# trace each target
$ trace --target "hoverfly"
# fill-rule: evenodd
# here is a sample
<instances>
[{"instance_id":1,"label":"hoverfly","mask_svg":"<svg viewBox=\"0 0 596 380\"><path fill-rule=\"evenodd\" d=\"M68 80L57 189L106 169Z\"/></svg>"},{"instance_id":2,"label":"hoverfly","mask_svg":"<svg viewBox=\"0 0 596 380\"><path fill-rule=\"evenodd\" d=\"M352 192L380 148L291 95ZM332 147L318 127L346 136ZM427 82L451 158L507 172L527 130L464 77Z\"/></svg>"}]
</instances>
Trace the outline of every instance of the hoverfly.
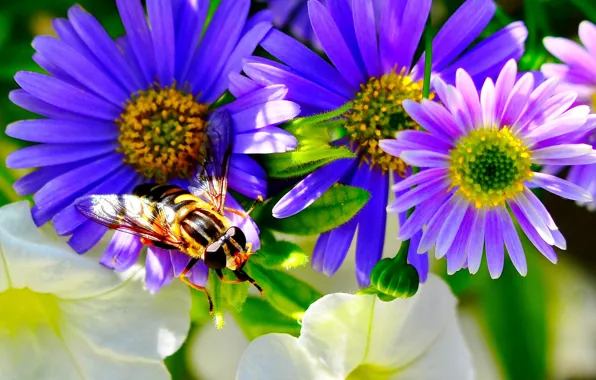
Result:
<instances>
[{"instance_id":1,"label":"hoverfly","mask_svg":"<svg viewBox=\"0 0 596 380\"><path fill-rule=\"evenodd\" d=\"M232 151L231 121L227 111L219 111L211 117L207 134L208 142L204 161L188 191L174 185L141 184L133 190L133 194L117 195L92 195L79 198L76 202L77 209L88 218L109 228L140 236L142 244L150 245L169 250L178 250L189 256L190 260L178 278L186 284L205 293L209 302L210 312L213 312L213 304L206 288L192 283L185 277L199 260L203 260L209 269L213 269L222 281L228 283L250 282L262 293L262 288L242 269L252 253L252 244L248 242L242 230L236 226L223 213L228 211L246 218L262 198L258 198L246 214L225 207L228 179L229 164ZM236 276L236 280L226 280L222 272L224 268L230 269Z\"/></svg>"}]
</instances>

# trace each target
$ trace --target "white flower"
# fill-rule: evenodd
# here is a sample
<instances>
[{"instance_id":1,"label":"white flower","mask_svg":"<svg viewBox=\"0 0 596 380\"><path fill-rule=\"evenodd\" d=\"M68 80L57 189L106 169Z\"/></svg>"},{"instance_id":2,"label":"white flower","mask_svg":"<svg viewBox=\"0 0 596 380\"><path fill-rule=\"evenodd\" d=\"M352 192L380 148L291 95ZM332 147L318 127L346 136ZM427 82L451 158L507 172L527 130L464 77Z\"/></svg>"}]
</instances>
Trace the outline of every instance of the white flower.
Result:
<instances>
[{"instance_id":1,"label":"white flower","mask_svg":"<svg viewBox=\"0 0 596 380\"><path fill-rule=\"evenodd\" d=\"M137 379L170 379L169 373L161 360L181 347L190 327L190 297L188 289L181 284L173 284L154 295L143 289L143 272L139 266L121 276L98 264L100 251L88 256L79 256L64 243L36 228L31 218L28 202L21 202L0 207L0 379L4 380Z\"/></svg>"},{"instance_id":2,"label":"white flower","mask_svg":"<svg viewBox=\"0 0 596 380\"><path fill-rule=\"evenodd\" d=\"M417 295L409 299L398 299L391 302L379 301L376 296L361 296L346 294L334 294L326 296L311 305L304 315L300 338L284 334L268 334L254 340L249 346L241 359L236 380L309 380L368 379L372 380L405 379L425 380L423 379L462 380L473 378L470 355L457 322L456 311L456 300L445 283L437 277L430 276L428 282L421 287Z\"/></svg>"}]
</instances>

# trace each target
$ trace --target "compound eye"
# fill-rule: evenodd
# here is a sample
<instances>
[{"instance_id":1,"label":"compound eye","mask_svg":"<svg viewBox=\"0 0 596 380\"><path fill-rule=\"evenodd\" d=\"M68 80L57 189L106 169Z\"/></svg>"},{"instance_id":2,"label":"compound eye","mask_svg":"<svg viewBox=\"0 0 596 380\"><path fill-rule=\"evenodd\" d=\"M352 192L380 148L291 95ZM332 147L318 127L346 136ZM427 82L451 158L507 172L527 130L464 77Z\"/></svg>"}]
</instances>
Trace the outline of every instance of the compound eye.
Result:
<instances>
[{"instance_id":1,"label":"compound eye","mask_svg":"<svg viewBox=\"0 0 596 380\"><path fill-rule=\"evenodd\" d=\"M222 269L226 267L227 260L226 255L224 248L225 243L220 240L208 246L204 255L204 261L208 268L213 269Z\"/></svg>"},{"instance_id":2,"label":"compound eye","mask_svg":"<svg viewBox=\"0 0 596 380\"><path fill-rule=\"evenodd\" d=\"M244 249L245 249L246 245L246 238L243 232L240 228L236 227L231 227L226 233L228 240L232 239L236 242Z\"/></svg>"}]
</instances>

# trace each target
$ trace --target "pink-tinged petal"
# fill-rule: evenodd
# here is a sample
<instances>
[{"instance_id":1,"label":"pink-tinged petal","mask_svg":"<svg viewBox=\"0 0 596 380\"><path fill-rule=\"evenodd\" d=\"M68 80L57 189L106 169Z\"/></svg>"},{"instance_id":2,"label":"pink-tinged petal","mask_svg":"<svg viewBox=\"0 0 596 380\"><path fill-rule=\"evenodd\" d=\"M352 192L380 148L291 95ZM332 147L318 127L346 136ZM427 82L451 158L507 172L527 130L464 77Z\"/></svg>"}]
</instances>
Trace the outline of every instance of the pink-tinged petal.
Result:
<instances>
[{"instance_id":1,"label":"pink-tinged petal","mask_svg":"<svg viewBox=\"0 0 596 380\"><path fill-rule=\"evenodd\" d=\"M426 99L423 99L421 104L424 110L427 114L436 124L441 126L440 129L444 130L450 137L452 142L461 136L463 132L457 125L453 117L446 108L437 102ZM429 130L433 135L436 135L435 131Z\"/></svg>"},{"instance_id":2,"label":"pink-tinged petal","mask_svg":"<svg viewBox=\"0 0 596 380\"><path fill-rule=\"evenodd\" d=\"M452 197L452 193L442 192L430 198L416 207L414 211L400 227L398 235L398 239L404 241L410 238L419 231L421 231L424 225L428 223L442 205Z\"/></svg>"},{"instance_id":3,"label":"pink-tinged petal","mask_svg":"<svg viewBox=\"0 0 596 380\"><path fill-rule=\"evenodd\" d=\"M450 158L448 155L429 151L419 150L415 150L411 151L406 151L401 154L400 158L409 165L411 166L437 168L445 168L449 166L449 162Z\"/></svg>"},{"instance_id":4,"label":"pink-tinged petal","mask_svg":"<svg viewBox=\"0 0 596 380\"><path fill-rule=\"evenodd\" d=\"M500 122L507 103L508 98L511 93L516 80L517 72L517 64L515 60L510 60L502 69L497 79L495 86L495 114L496 118L495 122Z\"/></svg>"},{"instance_id":5,"label":"pink-tinged petal","mask_svg":"<svg viewBox=\"0 0 596 380\"><path fill-rule=\"evenodd\" d=\"M537 233L534 227L531 223L526 217L519 207L515 202L509 202L509 206L514 214L515 218L524 232L528 238L532 243L547 259L553 263L557 263L558 260L555 252L553 248L544 241Z\"/></svg>"},{"instance_id":6,"label":"pink-tinged petal","mask_svg":"<svg viewBox=\"0 0 596 380\"><path fill-rule=\"evenodd\" d=\"M466 264L467 261L466 250L469 232L475 219L475 208L472 206L468 208L458 231L456 231L456 235L451 246L446 254L447 266L447 273L451 275L462 269Z\"/></svg>"},{"instance_id":7,"label":"pink-tinged petal","mask_svg":"<svg viewBox=\"0 0 596 380\"><path fill-rule=\"evenodd\" d=\"M487 78L485 82L481 91L481 103L483 123L482 127L486 126L487 127L495 125L496 119L495 111L496 103L495 88L493 82L490 78Z\"/></svg>"},{"instance_id":8,"label":"pink-tinged petal","mask_svg":"<svg viewBox=\"0 0 596 380\"><path fill-rule=\"evenodd\" d=\"M507 100L501 119L501 124L510 126L513 125L526 108L531 94L534 89L534 76L530 73L526 73L522 77L514 86Z\"/></svg>"},{"instance_id":9,"label":"pink-tinged petal","mask_svg":"<svg viewBox=\"0 0 596 380\"><path fill-rule=\"evenodd\" d=\"M555 246L563 250L566 250L567 246L566 240L565 239L561 232L557 229L558 230L553 230L552 233L555 240Z\"/></svg>"},{"instance_id":10,"label":"pink-tinged petal","mask_svg":"<svg viewBox=\"0 0 596 380\"><path fill-rule=\"evenodd\" d=\"M588 115L590 112L589 106L577 106L566 112L558 118L551 120L540 126L531 130L521 138L528 139L533 145L544 140L573 132L582 128L588 119Z\"/></svg>"},{"instance_id":11,"label":"pink-tinged petal","mask_svg":"<svg viewBox=\"0 0 596 380\"><path fill-rule=\"evenodd\" d=\"M445 219L451 212L456 205L458 201L458 197L453 196L440 207L436 212L432 219L429 221L427 229L423 233L423 235L418 249L418 253L423 253L429 250L436 242L442 227Z\"/></svg>"},{"instance_id":12,"label":"pink-tinged petal","mask_svg":"<svg viewBox=\"0 0 596 380\"><path fill-rule=\"evenodd\" d=\"M526 276L527 272L527 264L526 259L522 245L512 220L506 208L497 208L501 222L501 227L503 231L503 239L509 255L514 266L521 276Z\"/></svg>"},{"instance_id":13,"label":"pink-tinged petal","mask_svg":"<svg viewBox=\"0 0 596 380\"><path fill-rule=\"evenodd\" d=\"M582 21L579 26L579 31L578 33L581 41L591 55L592 57L596 57L596 25L588 21Z\"/></svg>"},{"instance_id":14,"label":"pink-tinged petal","mask_svg":"<svg viewBox=\"0 0 596 380\"><path fill-rule=\"evenodd\" d=\"M498 211L494 208L490 208L487 213L485 231L485 239L486 257L490 276L494 279L500 277L504 266L504 244L500 222L498 215Z\"/></svg>"},{"instance_id":15,"label":"pink-tinged petal","mask_svg":"<svg viewBox=\"0 0 596 380\"><path fill-rule=\"evenodd\" d=\"M544 40L544 45L548 51L563 62L582 73L584 75L589 79L596 82L596 59L589 54L582 46L575 42L564 38L554 37L546 37Z\"/></svg>"},{"instance_id":16,"label":"pink-tinged petal","mask_svg":"<svg viewBox=\"0 0 596 380\"><path fill-rule=\"evenodd\" d=\"M407 211L410 208L415 206L448 187L449 183L442 178L431 180L411 190L396 198L394 202L387 208L387 212L395 213Z\"/></svg>"},{"instance_id":17,"label":"pink-tinged petal","mask_svg":"<svg viewBox=\"0 0 596 380\"><path fill-rule=\"evenodd\" d=\"M473 220L472 226L469 232L469 238L466 250L466 256L468 259L468 269L471 274L477 273L480 267L482 259L485 236L486 213L486 209L475 209L474 222Z\"/></svg>"},{"instance_id":18,"label":"pink-tinged petal","mask_svg":"<svg viewBox=\"0 0 596 380\"><path fill-rule=\"evenodd\" d=\"M550 245L554 245L554 239L552 235L551 231L544 220L541 215L523 193L515 195L515 200L516 202L527 218L532 224L542 239L543 240Z\"/></svg>"},{"instance_id":19,"label":"pink-tinged petal","mask_svg":"<svg viewBox=\"0 0 596 380\"><path fill-rule=\"evenodd\" d=\"M456 87L462 95L474 128L477 128L483 125L483 118L481 105L477 89L471 77L462 69L458 69L456 73Z\"/></svg>"},{"instance_id":20,"label":"pink-tinged petal","mask_svg":"<svg viewBox=\"0 0 596 380\"><path fill-rule=\"evenodd\" d=\"M439 115L435 113L428 107L421 104L410 100L406 100L401 104L410 117L423 128L428 131L434 136L446 142L452 142L457 136L453 136L445 129L445 124L440 121L441 116L446 115L447 119L452 118L449 114L447 110L444 109L442 105L438 104L438 107L442 108L444 112ZM452 119L451 121L455 127L455 124Z\"/></svg>"},{"instance_id":21,"label":"pink-tinged petal","mask_svg":"<svg viewBox=\"0 0 596 380\"><path fill-rule=\"evenodd\" d=\"M552 193L562 197L580 202L593 202L593 197L589 192L582 188L570 182L548 174L542 173L535 173L531 181L533 183Z\"/></svg>"},{"instance_id":22,"label":"pink-tinged petal","mask_svg":"<svg viewBox=\"0 0 596 380\"><path fill-rule=\"evenodd\" d=\"M582 156L592 153L593 149L591 145L585 144L562 144L560 145L552 146L539 149L532 151L532 159L551 159L568 158Z\"/></svg>"},{"instance_id":23,"label":"pink-tinged petal","mask_svg":"<svg viewBox=\"0 0 596 380\"><path fill-rule=\"evenodd\" d=\"M433 135L427 132L412 130L405 131L402 131L397 133L395 140L382 140L381 142L395 141L395 142L403 144L410 147L408 150L429 150L439 153L448 154L449 150L453 148L453 144L449 143L437 138ZM384 149L382 145L380 149Z\"/></svg>"},{"instance_id":24,"label":"pink-tinged petal","mask_svg":"<svg viewBox=\"0 0 596 380\"><path fill-rule=\"evenodd\" d=\"M558 78L551 78L539 85L531 94L529 98L528 105L524 111L514 123L512 129L514 133L522 133L527 126L534 120L535 116L541 112L546 103L554 94L557 88L558 82Z\"/></svg>"},{"instance_id":25,"label":"pink-tinged petal","mask_svg":"<svg viewBox=\"0 0 596 380\"><path fill-rule=\"evenodd\" d=\"M414 175L410 176L395 184L392 188L393 192L398 192L406 190L413 186L423 184L429 181L434 180L441 178L446 178L449 174L448 169L438 168L436 169L430 169L422 171Z\"/></svg>"},{"instance_id":26,"label":"pink-tinged petal","mask_svg":"<svg viewBox=\"0 0 596 380\"><path fill-rule=\"evenodd\" d=\"M577 93L572 91L566 91L555 95L546 102L539 115L539 120L543 122L551 121L560 116L568 110L575 102L577 98Z\"/></svg>"},{"instance_id":27,"label":"pink-tinged petal","mask_svg":"<svg viewBox=\"0 0 596 380\"><path fill-rule=\"evenodd\" d=\"M445 84L439 77L434 81L435 89L441 98L452 116L459 130L464 133L470 132L473 128L473 124L464 101L464 99L460 92L455 87Z\"/></svg>"},{"instance_id":28,"label":"pink-tinged petal","mask_svg":"<svg viewBox=\"0 0 596 380\"><path fill-rule=\"evenodd\" d=\"M464 198L456 195L456 203L444 222L437 239L436 249L435 254L437 258L443 257L451 247L469 206L469 202Z\"/></svg>"},{"instance_id":29,"label":"pink-tinged petal","mask_svg":"<svg viewBox=\"0 0 596 380\"><path fill-rule=\"evenodd\" d=\"M540 199L529 189L525 187L523 194L530 203L533 208L538 214L540 217L546 224L550 230L554 230L558 229L552 217Z\"/></svg>"}]
</instances>

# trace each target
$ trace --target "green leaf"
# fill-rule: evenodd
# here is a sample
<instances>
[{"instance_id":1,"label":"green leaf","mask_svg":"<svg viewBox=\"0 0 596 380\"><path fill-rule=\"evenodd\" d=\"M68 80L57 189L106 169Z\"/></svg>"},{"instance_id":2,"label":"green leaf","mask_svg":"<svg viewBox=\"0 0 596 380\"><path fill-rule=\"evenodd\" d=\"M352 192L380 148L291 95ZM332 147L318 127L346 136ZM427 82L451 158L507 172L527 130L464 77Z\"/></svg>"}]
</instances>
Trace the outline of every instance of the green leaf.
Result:
<instances>
[{"instance_id":1,"label":"green leaf","mask_svg":"<svg viewBox=\"0 0 596 380\"><path fill-rule=\"evenodd\" d=\"M303 148L299 147L297 150L283 153L271 154L267 155L261 161L270 178L277 178L281 179L297 177L306 175L323 166L339 159L355 157L354 153L346 147L333 147L326 145L321 145L316 148Z\"/></svg>"},{"instance_id":2,"label":"green leaf","mask_svg":"<svg viewBox=\"0 0 596 380\"><path fill-rule=\"evenodd\" d=\"M255 255L251 256L251 261L254 263L270 269L287 270L303 266L307 264L309 260L309 256L297 245L293 243L284 241L278 242L271 242L267 244L263 244L260 250Z\"/></svg>"},{"instance_id":3,"label":"green leaf","mask_svg":"<svg viewBox=\"0 0 596 380\"><path fill-rule=\"evenodd\" d=\"M596 4L592 1L594 0L571 0L571 2L579 8L586 16L590 21L595 22L596 22Z\"/></svg>"},{"instance_id":4,"label":"green leaf","mask_svg":"<svg viewBox=\"0 0 596 380\"><path fill-rule=\"evenodd\" d=\"M511 264L507 262L502 276L497 280L490 282L479 296L482 315L487 323L489 334L498 353L498 357L506 373L505 378L513 380L532 379L547 379L547 356L550 346L548 336L547 312L548 308L547 279L542 266L549 264L524 236L522 241L528 262L529 271L527 277L520 276Z\"/></svg>"},{"instance_id":5,"label":"green leaf","mask_svg":"<svg viewBox=\"0 0 596 380\"><path fill-rule=\"evenodd\" d=\"M356 187L341 185L335 185L326 192L311 205L299 213L290 217L281 219L268 219L264 220L268 227L274 230L290 234L299 235L313 235L326 232L347 222L355 216L369 200L370 195L366 190ZM272 207L277 202L270 202Z\"/></svg>"},{"instance_id":6,"label":"green leaf","mask_svg":"<svg viewBox=\"0 0 596 380\"><path fill-rule=\"evenodd\" d=\"M242 307L248 295L248 288L249 284L245 282L237 284L231 284L223 283L217 276L214 271L210 271L207 289L212 297L213 307L213 320L217 328L222 328L224 325L224 320L223 315L226 310L234 310L238 312L242 310ZM234 279L234 276L229 274L229 270L224 270L224 277L227 279Z\"/></svg>"},{"instance_id":7,"label":"green leaf","mask_svg":"<svg viewBox=\"0 0 596 380\"><path fill-rule=\"evenodd\" d=\"M12 26L12 22L13 20L8 15L4 13L0 13L0 48L4 46L9 39L11 31Z\"/></svg>"},{"instance_id":8,"label":"green leaf","mask_svg":"<svg viewBox=\"0 0 596 380\"><path fill-rule=\"evenodd\" d=\"M268 302L263 298L249 297L244 305L242 313L235 313L234 318L249 339L252 340L260 336L270 333L286 333L297 337L300 333L300 324L295 320L281 313L277 310Z\"/></svg>"},{"instance_id":9,"label":"green leaf","mask_svg":"<svg viewBox=\"0 0 596 380\"><path fill-rule=\"evenodd\" d=\"M246 264L247 273L265 290L263 295L270 304L281 313L296 320L300 320L306 310L311 304L323 295L308 284L299 280L284 272L264 268L250 261Z\"/></svg>"}]
</instances>

